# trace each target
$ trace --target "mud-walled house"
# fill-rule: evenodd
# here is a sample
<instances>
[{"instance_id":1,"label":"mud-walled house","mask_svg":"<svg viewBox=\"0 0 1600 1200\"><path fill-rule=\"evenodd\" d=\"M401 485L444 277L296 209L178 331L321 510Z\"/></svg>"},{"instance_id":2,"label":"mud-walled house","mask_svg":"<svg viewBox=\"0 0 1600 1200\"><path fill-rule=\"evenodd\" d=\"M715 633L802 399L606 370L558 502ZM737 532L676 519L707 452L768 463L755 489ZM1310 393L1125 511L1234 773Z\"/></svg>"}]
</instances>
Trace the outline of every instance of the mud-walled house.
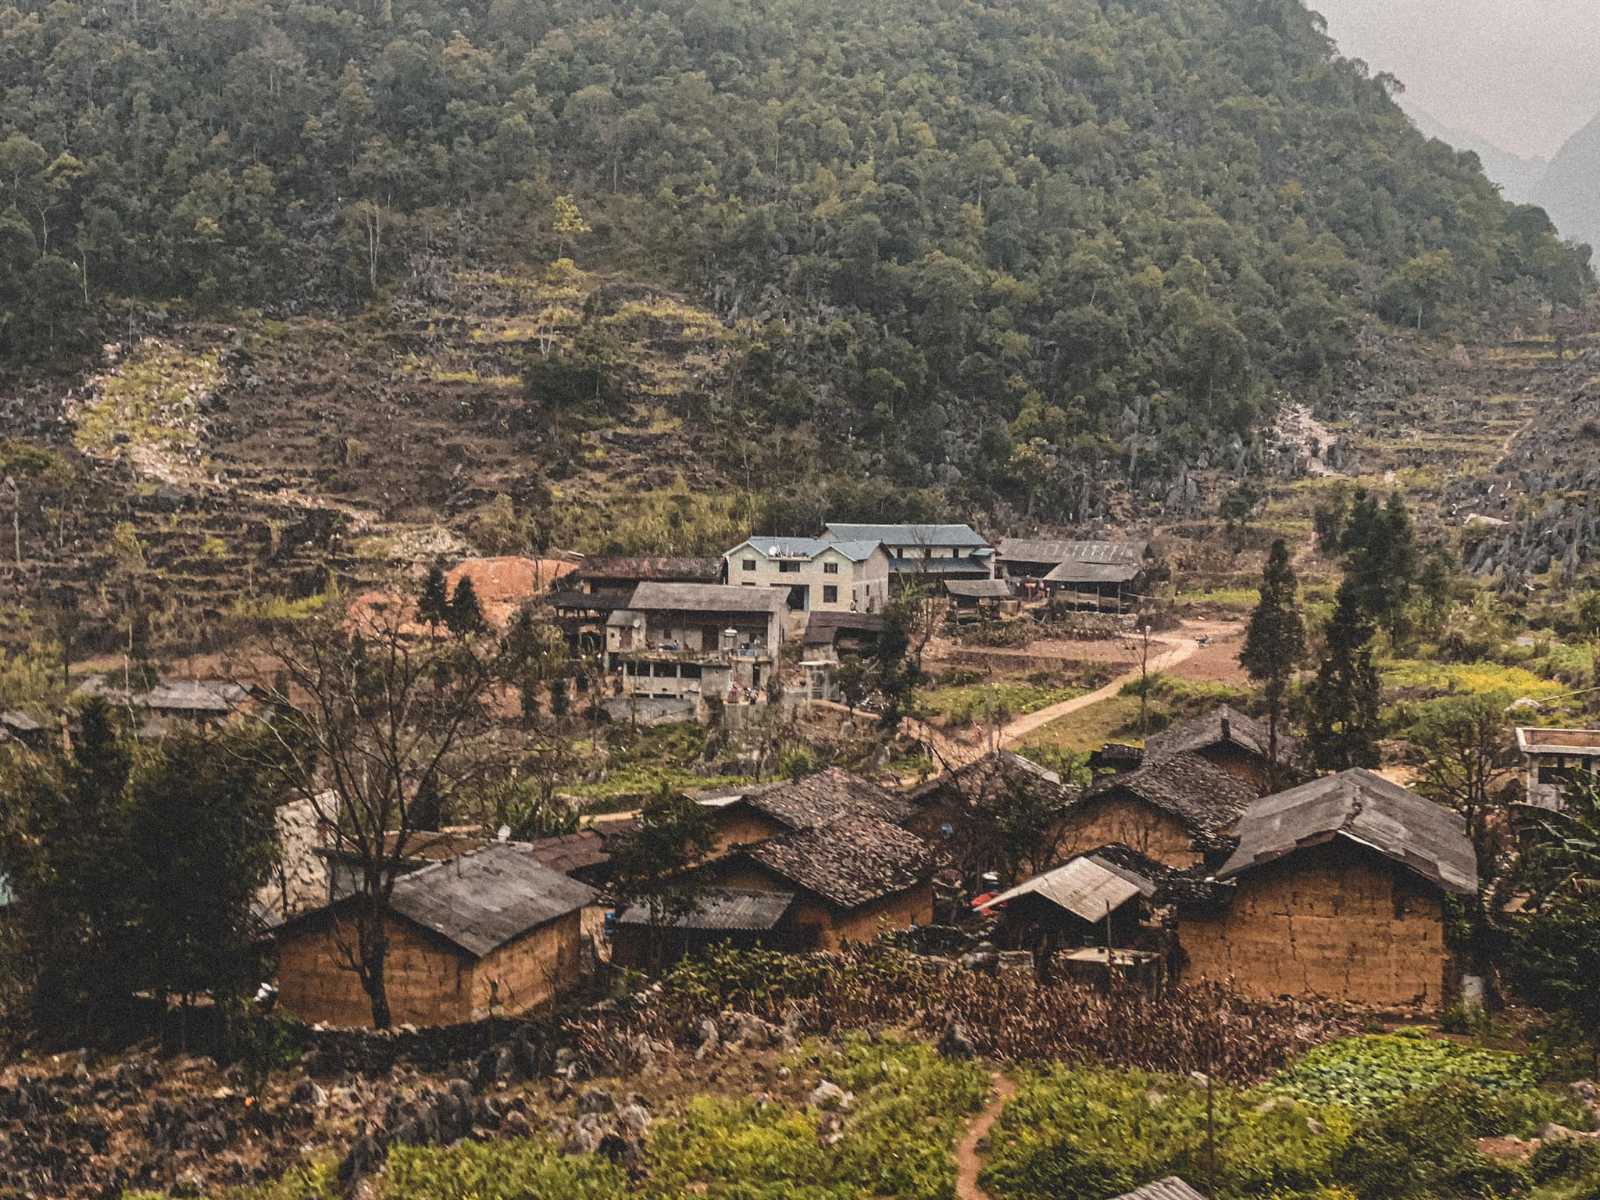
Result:
<instances>
[{"instance_id":1,"label":"mud-walled house","mask_svg":"<svg viewBox=\"0 0 1600 1200\"><path fill-rule=\"evenodd\" d=\"M719 857L735 849L803 830L826 827L851 817L865 816L899 824L912 810L909 803L860 777L838 768L831 768L800 779L714 793L699 797L701 805L710 811L712 831L709 857Z\"/></svg>"},{"instance_id":2,"label":"mud-walled house","mask_svg":"<svg viewBox=\"0 0 1600 1200\"><path fill-rule=\"evenodd\" d=\"M1151 763L1178 753L1194 753L1243 780L1262 794L1275 790L1269 731L1264 723L1228 705L1221 705L1211 711L1175 724L1148 739L1143 756L1144 763ZM1277 741L1277 787L1299 781L1294 765L1300 754L1300 743L1280 725Z\"/></svg>"},{"instance_id":3,"label":"mud-walled house","mask_svg":"<svg viewBox=\"0 0 1600 1200\"><path fill-rule=\"evenodd\" d=\"M1237 847L1216 874L1214 887L1198 889L1179 902L1178 933L1186 978L1229 982L1243 993L1257 997L1314 996L1363 1005L1438 1007L1444 999L1449 962L1445 938L1445 896L1473 894L1477 886L1477 862L1461 816L1369 771L1357 768L1257 800L1236 825Z\"/></svg>"},{"instance_id":4,"label":"mud-walled house","mask_svg":"<svg viewBox=\"0 0 1600 1200\"><path fill-rule=\"evenodd\" d=\"M1108 777L1090 788L1075 802L1063 822L1058 849L1062 857L1089 852L1107 844L1122 844L1170 868L1194 867L1227 849L1227 832L1258 796L1259 789L1197 753L1182 752L1157 759L1129 772Z\"/></svg>"},{"instance_id":5,"label":"mud-walled house","mask_svg":"<svg viewBox=\"0 0 1600 1200\"><path fill-rule=\"evenodd\" d=\"M395 1024L429 1025L460 1023L496 1014L509 1015L542 1008L580 983L582 956L582 913L598 896L592 888L544 866L525 847L500 843L408 873L395 882L384 917L390 942L386 968L387 992ZM354 943L354 896L291 918L276 930L279 1004L303 1020L338 1025L367 1025L371 1017L369 1001L346 955Z\"/></svg>"}]
</instances>

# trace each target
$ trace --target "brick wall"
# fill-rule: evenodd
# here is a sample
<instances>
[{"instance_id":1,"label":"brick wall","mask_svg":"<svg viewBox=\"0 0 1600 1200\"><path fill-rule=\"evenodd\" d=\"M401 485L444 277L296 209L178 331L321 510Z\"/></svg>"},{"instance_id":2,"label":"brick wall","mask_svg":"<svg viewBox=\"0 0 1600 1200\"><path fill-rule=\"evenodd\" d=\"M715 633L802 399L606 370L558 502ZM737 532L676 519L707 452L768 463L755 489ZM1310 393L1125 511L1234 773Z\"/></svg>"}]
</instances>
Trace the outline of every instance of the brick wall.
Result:
<instances>
[{"instance_id":1,"label":"brick wall","mask_svg":"<svg viewBox=\"0 0 1600 1200\"><path fill-rule=\"evenodd\" d=\"M1178 930L1186 980L1229 980L1244 994L1260 997L1317 996L1375 1006L1441 1005L1447 963L1441 895L1419 878L1381 856L1342 839L1302 851L1244 874L1229 907L1217 912L1183 911Z\"/></svg>"},{"instance_id":2,"label":"brick wall","mask_svg":"<svg viewBox=\"0 0 1600 1200\"><path fill-rule=\"evenodd\" d=\"M1081 805L1064 822L1062 835L1058 843L1058 853L1063 859L1113 843L1124 844L1157 861L1179 868L1198 864L1203 856L1194 849L1192 833L1175 817L1141 800L1113 795Z\"/></svg>"}]
</instances>

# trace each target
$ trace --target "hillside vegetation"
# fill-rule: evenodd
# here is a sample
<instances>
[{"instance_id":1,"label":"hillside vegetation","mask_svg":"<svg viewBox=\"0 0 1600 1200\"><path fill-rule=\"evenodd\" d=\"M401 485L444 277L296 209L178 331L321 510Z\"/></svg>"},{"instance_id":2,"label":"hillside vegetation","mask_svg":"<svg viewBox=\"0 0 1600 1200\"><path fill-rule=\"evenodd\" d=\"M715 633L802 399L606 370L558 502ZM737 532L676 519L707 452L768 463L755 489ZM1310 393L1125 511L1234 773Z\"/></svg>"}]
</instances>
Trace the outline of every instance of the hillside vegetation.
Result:
<instances>
[{"instance_id":1,"label":"hillside vegetation","mask_svg":"<svg viewBox=\"0 0 1600 1200\"><path fill-rule=\"evenodd\" d=\"M1391 100L1393 82L1337 58L1317 19L1294 0L1034 0L1014 5L808 0L491 3L166 0L121 6L11 0L0 16L0 355L47 362L160 318L148 301L180 300L190 312L256 306L280 317L388 300L382 319L435 309L467 266L514 270L564 256L696 299L739 337L719 386L682 418L726 434L764 489L845 510L915 508L918 488L947 500L1072 521L1104 512L1111 479L1159 498L1200 458L1246 467L1252 422L1277 385L1331 387L1372 317L1428 329L1457 325L1492 306L1578 301L1589 280L1584 253L1563 246L1538 210L1504 204L1475 161L1421 136ZM579 308L580 325L527 385L528 406L547 425L575 377L603 384L618 350ZM519 366L512 361L466 389L496 399Z\"/></svg>"}]
</instances>

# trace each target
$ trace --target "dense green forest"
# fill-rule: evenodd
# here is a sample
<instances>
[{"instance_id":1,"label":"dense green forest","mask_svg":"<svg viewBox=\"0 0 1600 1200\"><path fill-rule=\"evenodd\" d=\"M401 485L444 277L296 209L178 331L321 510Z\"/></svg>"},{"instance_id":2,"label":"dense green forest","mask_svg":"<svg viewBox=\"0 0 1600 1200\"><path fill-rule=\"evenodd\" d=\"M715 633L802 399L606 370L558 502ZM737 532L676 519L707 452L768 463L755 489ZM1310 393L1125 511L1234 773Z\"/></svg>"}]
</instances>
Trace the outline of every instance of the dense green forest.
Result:
<instances>
[{"instance_id":1,"label":"dense green forest","mask_svg":"<svg viewBox=\"0 0 1600 1200\"><path fill-rule=\"evenodd\" d=\"M1275 387L1332 387L1366 319L1447 328L1494 308L1578 302L1590 281L1587 250L1561 244L1541 210L1504 203L1476 161L1416 132L1391 98L1396 82L1337 57L1319 19L1294 0L645 0L372 0L359 4L271 0L8 0L0 19L0 361L54 361L96 342L120 298L176 299L208 309L329 310L428 285L429 274L457 263L512 268L575 252L581 264L676 288L757 330L732 397L745 413L785 426L808 425L892 485L958 487L1071 519L1090 475L1149 470L1247 431ZM555 198L571 195L592 228L577 244L552 218Z\"/></svg>"}]
</instances>

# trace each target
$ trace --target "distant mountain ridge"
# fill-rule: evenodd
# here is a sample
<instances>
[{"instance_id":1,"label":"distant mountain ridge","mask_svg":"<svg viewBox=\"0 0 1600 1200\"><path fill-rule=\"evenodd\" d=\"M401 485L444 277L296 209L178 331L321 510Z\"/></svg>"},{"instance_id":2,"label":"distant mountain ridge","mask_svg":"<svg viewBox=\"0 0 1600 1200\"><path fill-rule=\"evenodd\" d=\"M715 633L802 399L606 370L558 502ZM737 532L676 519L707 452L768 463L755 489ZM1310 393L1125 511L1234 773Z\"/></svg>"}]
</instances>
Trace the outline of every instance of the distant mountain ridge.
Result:
<instances>
[{"instance_id":1,"label":"distant mountain ridge","mask_svg":"<svg viewBox=\"0 0 1600 1200\"><path fill-rule=\"evenodd\" d=\"M1553 159L1535 192L1535 202L1544 207L1563 237L1600 247L1600 115L1571 137Z\"/></svg>"},{"instance_id":2,"label":"distant mountain ridge","mask_svg":"<svg viewBox=\"0 0 1600 1200\"><path fill-rule=\"evenodd\" d=\"M1477 154L1487 176L1502 187L1504 197L1511 202L1521 204L1536 203L1535 196L1550 164L1550 159L1520 156L1473 132L1451 126L1422 110L1408 108L1408 114L1419 130L1427 136L1436 138L1459 150L1469 150Z\"/></svg>"}]
</instances>

